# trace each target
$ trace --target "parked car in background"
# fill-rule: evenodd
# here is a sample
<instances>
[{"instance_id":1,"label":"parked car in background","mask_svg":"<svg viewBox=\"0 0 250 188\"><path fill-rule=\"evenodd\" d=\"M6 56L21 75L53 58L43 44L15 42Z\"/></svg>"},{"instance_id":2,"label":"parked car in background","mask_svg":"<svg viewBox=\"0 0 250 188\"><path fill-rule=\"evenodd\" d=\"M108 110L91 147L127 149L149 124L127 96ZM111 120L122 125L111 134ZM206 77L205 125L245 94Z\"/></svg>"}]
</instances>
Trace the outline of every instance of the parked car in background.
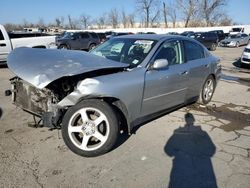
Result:
<instances>
[{"instance_id":1,"label":"parked car in background","mask_svg":"<svg viewBox=\"0 0 250 188\"><path fill-rule=\"evenodd\" d=\"M0 63L6 63L7 58L9 53L14 49L20 47L42 48L55 48L55 36L44 36L44 34L38 33L12 33L8 34L3 25L0 25Z\"/></svg>"},{"instance_id":2,"label":"parked car in background","mask_svg":"<svg viewBox=\"0 0 250 188\"><path fill-rule=\"evenodd\" d=\"M169 32L165 34L172 35L179 35L179 33L177 32Z\"/></svg>"},{"instance_id":3,"label":"parked car in background","mask_svg":"<svg viewBox=\"0 0 250 188\"><path fill-rule=\"evenodd\" d=\"M240 34L232 35L231 35L225 39L221 41L219 45L223 47L238 47L242 45L247 45L250 41L250 36L246 35L248 34L242 33L238 33Z\"/></svg>"},{"instance_id":4,"label":"parked car in background","mask_svg":"<svg viewBox=\"0 0 250 188\"><path fill-rule=\"evenodd\" d=\"M194 33L196 32L190 31L186 31L180 34L180 35L189 37L194 36Z\"/></svg>"},{"instance_id":5,"label":"parked car in background","mask_svg":"<svg viewBox=\"0 0 250 188\"><path fill-rule=\"evenodd\" d=\"M64 37L57 38L56 43L58 49L63 49L80 50L90 50L92 49L101 42L100 39L96 33L90 32L67 32L62 36Z\"/></svg>"},{"instance_id":6,"label":"parked car in background","mask_svg":"<svg viewBox=\"0 0 250 188\"><path fill-rule=\"evenodd\" d=\"M14 104L36 116L41 117L45 126L61 128L64 141L69 148L78 155L90 157L103 154L111 150L117 141L120 132L126 130L130 134L133 127L165 113L197 101L203 104L210 102L221 73L221 69L218 58L214 57L205 47L195 40L186 37L165 35L127 35L125 36L115 37L98 46L89 53L76 51L46 50L23 48L17 49L8 57L8 66L17 76L11 79L11 83L15 89L12 92ZM30 64L35 65L30 68Z\"/></svg>"},{"instance_id":7,"label":"parked car in background","mask_svg":"<svg viewBox=\"0 0 250 188\"><path fill-rule=\"evenodd\" d=\"M129 32L112 32L111 35L108 35L106 36L107 40L108 40L115 37L125 35L130 35L135 33Z\"/></svg>"},{"instance_id":8,"label":"parked car in background","mask_svg":"<svg viewBox=\"0 0 250 188\"><path fill-rule=\"evenodd\" d=\"M219 41L217 34L212 32L197 32L193 34L194 35L190 37L193 38L200 42L201 43L208 49L212 51L215 51L218 45L218 41Z\"/></svg>"},{"instance_id":9,"label":"parked car in background","mask_svg":"<svg viewBox=\"0 0 250 188\"><path fill-rule=\"evenodd\" d=\"M97 33L97 34L100 39L101 44L102 43L106 41L107 40L106 35L105 33Z\"/></svg>"},{"instance_id":10,"label":"parked car in background","mask_svg":"<svg viewBox=\"0 0 250 188\"><path fill-rule=\"evenodd\" d=\"M232 35L243 34L244 33L248 35L250 34L250 26L248 25L246 26L240 26L234 27L230 30L229 34Z\"/></svg>"},{"instance_id":11,"label":"parked car in background","mask_svg":"<svg viewBox=\"0 0 250 188\"><path fill-rule=\"evenodd\" d=\"M246 46L241 56L241 65L244 65L242 66L247 65L248 65L249 68L250 62L250 44Z\"/></svg>"},{"instance_id":12,"label":"parked car in background","mask_svg":"<svg viewBox=\"0 0 250 188\"><path fill-rule=\"evenodd\" d=\"M218 37L219 41L220 41L226 38L226 35L223 30L213 30L208 32L216 33Z\"/></svg>"}]
</instances>

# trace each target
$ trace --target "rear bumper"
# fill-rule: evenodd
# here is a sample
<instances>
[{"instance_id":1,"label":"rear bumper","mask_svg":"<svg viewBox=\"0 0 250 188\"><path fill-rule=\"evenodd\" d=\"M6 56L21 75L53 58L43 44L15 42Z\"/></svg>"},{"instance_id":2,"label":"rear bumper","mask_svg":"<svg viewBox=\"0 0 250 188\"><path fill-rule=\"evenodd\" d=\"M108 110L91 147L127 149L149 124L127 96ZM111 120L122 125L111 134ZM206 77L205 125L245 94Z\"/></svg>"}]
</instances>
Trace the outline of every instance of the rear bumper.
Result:
<instances>
[{"instance_id":1,"label":"rear bumper","mask_svg":"<svg viewBox=\"0 0 250 188\"><path fill-rule=\"evenodd\" d=\"M250 57L249 59L247 58L241 58L241 63L248 64L250 64Z\"/></svg>"}]
</instances>

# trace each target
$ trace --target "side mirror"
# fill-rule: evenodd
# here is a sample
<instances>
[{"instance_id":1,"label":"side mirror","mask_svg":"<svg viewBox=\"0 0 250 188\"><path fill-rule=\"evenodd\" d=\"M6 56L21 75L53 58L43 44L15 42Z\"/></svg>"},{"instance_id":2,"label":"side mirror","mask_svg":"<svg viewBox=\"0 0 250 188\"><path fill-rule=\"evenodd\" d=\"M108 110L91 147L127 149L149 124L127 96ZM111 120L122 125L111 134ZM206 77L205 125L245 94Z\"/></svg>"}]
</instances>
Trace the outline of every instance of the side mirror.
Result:
<instances>
[{"instance_id":1,"label":"side mirror","mask_svg":"<svg viewBox=\"0 0 250 188\"><path fill-rule=\"evenodd\" d=\"M159 59L155 60L155 62L153 64L152 69L157 70L161 69L166 68L169 64L167 59Z\"/></svg>"},{"instance_id":2,"label":"side mirror","mask_svg":"<svg viewBox=\"0 0 250 188\"><path fill-rule=\"evenodd\" d=\"M71 37L71 40L76 40L76 37Z\"/></svg>"}]
</instances>

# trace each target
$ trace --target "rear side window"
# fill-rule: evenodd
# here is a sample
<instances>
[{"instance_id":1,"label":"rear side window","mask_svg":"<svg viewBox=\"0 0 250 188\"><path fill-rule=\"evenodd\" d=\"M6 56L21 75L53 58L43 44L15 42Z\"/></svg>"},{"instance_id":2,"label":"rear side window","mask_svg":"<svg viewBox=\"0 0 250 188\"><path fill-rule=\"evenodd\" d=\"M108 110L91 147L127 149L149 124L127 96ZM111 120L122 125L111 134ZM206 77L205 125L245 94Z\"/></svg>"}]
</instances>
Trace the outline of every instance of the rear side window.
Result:
<instances>
[{"instance_id":1,"label":"rear side window","mask_svg":"<svg viewBox=\"0 0 250 188\"><path fill-rule=\"evenodd\" d=\"M90 34L92 38L98 39L98 35L95 33L88 33Z\"/></svg>"},{"instance_id":2,"label":"rear side window","mask_svg":"<svg viewBox=\"0 0 250 188\"><path fill-rule=\"evenodd\" d=\"M85 39L83 38L89 38L89 35L86 33L81 33L81 38Z\"/></svg>"},{"instance_id":3,"label":"rear side window","mask_svg":"<svg viewBox=\"0 0 250 188\"><path fill-rule=\"evenodd\" d=\"M205 57L204 54L204 50L200 45L190 41L184 41L185 57L186 61L196 60L197 59L201 59Z\"/></svg>"},{"instance_id":4,"label":"rear side window","mask_svg":"<svg viewBox=\"0 0 250 188\"><path fill-rule=\"evenodd\" d=\"M3 34L2 33L0 29L0 40L4 40Z\"/></svg>"}]
</instances>

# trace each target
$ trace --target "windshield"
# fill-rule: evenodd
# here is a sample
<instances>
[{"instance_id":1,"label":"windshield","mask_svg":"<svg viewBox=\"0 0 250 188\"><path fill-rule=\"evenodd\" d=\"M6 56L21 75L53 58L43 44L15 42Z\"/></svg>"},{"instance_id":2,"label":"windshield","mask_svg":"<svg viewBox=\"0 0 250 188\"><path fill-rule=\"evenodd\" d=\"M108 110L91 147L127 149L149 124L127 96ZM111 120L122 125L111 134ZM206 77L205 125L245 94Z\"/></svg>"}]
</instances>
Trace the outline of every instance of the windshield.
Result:
<instances>
[{"instance_id":1,"label":"windshield","mask_svg":"<svg viewBox=\"0 0 250 188\"><path fill-rule=\"evenodd\" d=\"M64 38L69 38L73 36L75 34L72 32L65 32L63 36L61 37Z\"/></svg>"},{"instance_id":2,"label":"windshield","mask_svg":"<svg viewBox=\"0 0 250 188\"><path fill-rule=\"evenodd\" d=\"M151 40L133 39L115 38L110 40L109 40L96 48L90 52L90 53L109 59L123 63L130 64L131 67L135 67L139 65L146 57L153 47L155 45L156 41Z\"/></svg>"},{"instance_id":3,"label":"windshield","mask_svg":"<svg viewBox=\"0 0 250 188\"><path fill-rule=\"evenodd\" d=\"M233 39L236 38L240 38L242 36L238 35L231 35L227 38L231 39L229 38Z\"/></svg>"}]
</instances>

